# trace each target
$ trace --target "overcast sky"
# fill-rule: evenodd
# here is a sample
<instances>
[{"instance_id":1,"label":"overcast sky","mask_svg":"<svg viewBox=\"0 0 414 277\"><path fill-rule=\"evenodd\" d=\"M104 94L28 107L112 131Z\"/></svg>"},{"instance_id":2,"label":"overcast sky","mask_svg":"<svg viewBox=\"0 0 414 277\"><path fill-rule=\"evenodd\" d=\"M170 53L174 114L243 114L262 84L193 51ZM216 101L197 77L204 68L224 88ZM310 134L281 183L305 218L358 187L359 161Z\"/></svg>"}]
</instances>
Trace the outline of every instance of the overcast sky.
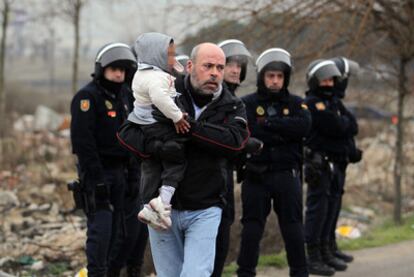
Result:
<instances>
[{"instance_id":1,"label":"overcast sky","mask_svg":"<svg viewBox=\"0 0 414 277\"><path fill-rule=\"evenodd\" d=\"M203 26L199 24L193 24L193 22L198 22L200 15L195 13L188 12L182 13L181 5L198 5L201 7L206 5L206 1L196 0L172 0L130 1L132 0L117 1L116 4L109 4L103 1L91 0L83 12L83 21L84 31L82 35L86 41L90 41L96 47L110 41L119 40L131 43L141 33L151 31L162 32L174 37L178 42L184 38L186 34L190 33ZM209 6L220 1L208 1Z\"/></svg>"}]
</instances>

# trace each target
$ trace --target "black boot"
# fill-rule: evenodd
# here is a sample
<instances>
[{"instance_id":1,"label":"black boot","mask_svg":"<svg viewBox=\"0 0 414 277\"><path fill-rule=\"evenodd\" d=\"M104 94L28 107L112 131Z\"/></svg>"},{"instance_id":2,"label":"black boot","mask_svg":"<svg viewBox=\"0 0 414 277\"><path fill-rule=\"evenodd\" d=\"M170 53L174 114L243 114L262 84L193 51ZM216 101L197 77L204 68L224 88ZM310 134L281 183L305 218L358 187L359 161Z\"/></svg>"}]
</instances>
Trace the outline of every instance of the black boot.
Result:
<instances>
[{"instance_id":1,"label":"black boot","mask_svg":"<svg viewBox=\"0 0 414 277\"><path fill-rule=\"evenodd\" d=\"M336 257L348 263L352 262L354 258L353 256L345 253L340 250L339 249L335 240L330 242L331 248L331 250L335 257Z\"/></svg>"},{"instance_id":2,"label":"black boot","mask_svg":"<svg viewBox=\"0 0 414 277\"><path fill-rule=\"evenodd\" d=\"M107 276L108 277L120 277L120 275L121 269L119 268L108 268L107 273L106 277Z\"/></svg>"},{"instance_id":3,"label":"black boot","mask_svg":"<svg viewBox=\"0 0 414 277\"><path fill-rule=\"evenodd\" d=\"M309 275L310 274L325 276L331 276L335 274L335 270L323 262L320 250L320 245L318 244L307 244L307 259Z\"/></svg>"},{"instance_id":4,"label":"black boot","mask_svg":"<svg viewBox=\"0 0 414 277\"><path fill-rule=\"evenodd\" d=\"M323 261L328 265L333 268L337 271L344 271L347 269L347 265L344 261L340 259L335 257L331 251L330 245L329 242L323 242L321 245L321 253Z\"/></svg>"},{"instance_id":5,"label":"black boot","mask_svg":"<svg viewBox=\"0 0 414 277\"><path fill-rule=\"evenodd\" d=\"M127 277L140 277L141 275L141 266L134 265L132 266L133 265L128 265L127 268Z\"/></svg>"}]
</instances>

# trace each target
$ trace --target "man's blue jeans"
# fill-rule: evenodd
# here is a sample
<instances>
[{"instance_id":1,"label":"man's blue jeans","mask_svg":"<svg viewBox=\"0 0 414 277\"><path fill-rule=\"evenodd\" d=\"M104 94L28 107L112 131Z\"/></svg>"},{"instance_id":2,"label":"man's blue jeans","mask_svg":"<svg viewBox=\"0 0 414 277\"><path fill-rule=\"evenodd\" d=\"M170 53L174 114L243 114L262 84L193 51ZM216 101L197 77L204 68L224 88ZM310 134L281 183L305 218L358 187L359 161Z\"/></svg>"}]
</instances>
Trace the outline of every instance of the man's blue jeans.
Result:
<instances>
[{"instance_id":1,"label":"man's blue jeans","mask_svg":"<svg viewBox=\"0 0 414 277\"><path fill-rule=\"evenodd\" d=\"M211 276L213 270L215 254L216 238L221 217L222 210L218 207L211 207L206 209L190 211L186 210L182 211L173 209L171 214L172 224L171 228L166 231L156 231L149 226L150 241L152 254L157 274L158 277L194 277Z\"/></svg>"}]
</instances>

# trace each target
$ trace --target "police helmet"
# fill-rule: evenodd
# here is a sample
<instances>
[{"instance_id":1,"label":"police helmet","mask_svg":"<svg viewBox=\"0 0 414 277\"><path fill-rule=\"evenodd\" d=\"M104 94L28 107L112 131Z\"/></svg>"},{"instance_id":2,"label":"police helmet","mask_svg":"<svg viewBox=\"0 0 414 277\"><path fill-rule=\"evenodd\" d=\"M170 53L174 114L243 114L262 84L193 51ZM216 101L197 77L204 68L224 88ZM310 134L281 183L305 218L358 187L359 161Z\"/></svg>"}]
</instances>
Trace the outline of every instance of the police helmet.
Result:
<instances>
[{"instance_id":1,"label":"police helmet","mask_svg":"<svg viewBox=\"0 0 414 277\"><path fill-rule=\"evenodd\" d=\"M292 65L291 64L291 57L290 53L285 50L281 48L270 48L265 51L260 55L256 61L257 70L258 76L257 80L258 84L263 81L264 76L265 72L269 70L273 70L282 71L284 74L284 81L283 88L287 88L289 84L291 72Z\"/></svg>"},{"instance_id":2,"label":"police helmet","mask_svg":"<svg viewBox=\"0 0 414 277\"><path fill-rule=\"evenodd\" d=\"M183 71L179 73L185 74L186 73L186 69L187 61L190 59L189 56L185 55L177 55L176 57L176 61L183 67Z\"/></svg>"},{"instance_id":3,"label":"police helmet","mask_svg":"<svg viewBox=\"0 0 414 277\"><path fill-rule=\"evenodd\" d=\"M306 79L308 85L310 89L316 89L319 85L320 81L330 78L334 78L335 85L341 76L341 74L334 62L330 60L325 60L319 59L310 63L307 70Z\"/></svg>"},{"instance_id":4,"label":"police helmet","mask_svg":"<svg viewBox=\"0 0 414 277\"><path fill-rule=\"evenodd\" d=\"M341 73L342 76L341 77L342 79L349 78L349 76L358 74L359 68L359 64L355 61L348 59L344 57L336 57L331 59L335 64Z\"/></svg>"},{"instance_id":5,"label":"police helmet","mask_svg":"<svg viewBox=\"0 0 414 277\"><path fill-rule=\"evenodd\" d=\"M244 43L239 40L233 39L229 39L221 42L217 44L223 51L225 55L226 59L226 63L228 63L234 61L240 64L241 65L240 82L240 83L244 81L246 76L247 68L248 61L251 56L250 52L249 52L244 44Z\"/></svg>"},{"instance_id":6,"label":"police helmet","mask_svg":"<svg viewBox=\"0 0 414 277\"><path fill-rule=\"evenodd\" d=\"M339 97L342 98L345 96L345 91L347 87L348 82L348 78L352 75L356 75L358 73L359 69L359 64L356 62L352 60L348 59L344 57L336 57L331 59L335 64L341 73L341 78L339 78L337 83L336 86Z\"/></svg>"},{"instance_id":7,"label":"police helmet","mask_svg":"<svg viewBox=\"0 0 414 277\"><path fill-rule=\"evenodd\" d=\"M98 52L95 59L95 63L94 78L99 80L103 75L104 68L108 66L118 67L125 68L126 74L126 78L130 77L136 72L137 66L136 58L133 53L131 49L127 44L121 43L111 43L102 47Z\"/></svg>"}]
</instances>

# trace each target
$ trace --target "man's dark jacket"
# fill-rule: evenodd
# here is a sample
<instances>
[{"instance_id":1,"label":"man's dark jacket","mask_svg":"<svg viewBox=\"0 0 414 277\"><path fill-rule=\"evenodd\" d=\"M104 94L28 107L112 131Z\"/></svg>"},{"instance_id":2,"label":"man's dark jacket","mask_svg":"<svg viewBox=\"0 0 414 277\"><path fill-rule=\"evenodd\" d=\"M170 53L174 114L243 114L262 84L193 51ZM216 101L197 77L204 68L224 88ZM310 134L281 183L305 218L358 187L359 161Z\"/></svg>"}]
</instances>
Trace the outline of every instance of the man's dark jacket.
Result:
<instances>
[{"instance_id":1,"label":"man's dark jacket","mask_svg":"<svg viewBox=\"0 0 414 277\"><path fill-rule=\"evenodd\" d=\"M234 158L244 147L249 135L245 110L244 106L240 99L235 97L223 86L222 92L218 98L210 102L197 120L190 120L191 124L190 139L186 143L186 157L188 164L183 180L180 182L172 200L173 209L190 210L204 209L213 206L222 206L224 203L224 196L226 192L226 177L228 165L228 159ZM189 114L190 118L194 118L195 114L192 97L190 92L192 89L188 75L183 79L177 78L176 83L176 89L180 94L179 101L183 109ZM145 163L152 162L149 160L144 160L142 170L142 186L146 183L160 182L159 176L145 170Z\"/></svg>"}]
</instances>

